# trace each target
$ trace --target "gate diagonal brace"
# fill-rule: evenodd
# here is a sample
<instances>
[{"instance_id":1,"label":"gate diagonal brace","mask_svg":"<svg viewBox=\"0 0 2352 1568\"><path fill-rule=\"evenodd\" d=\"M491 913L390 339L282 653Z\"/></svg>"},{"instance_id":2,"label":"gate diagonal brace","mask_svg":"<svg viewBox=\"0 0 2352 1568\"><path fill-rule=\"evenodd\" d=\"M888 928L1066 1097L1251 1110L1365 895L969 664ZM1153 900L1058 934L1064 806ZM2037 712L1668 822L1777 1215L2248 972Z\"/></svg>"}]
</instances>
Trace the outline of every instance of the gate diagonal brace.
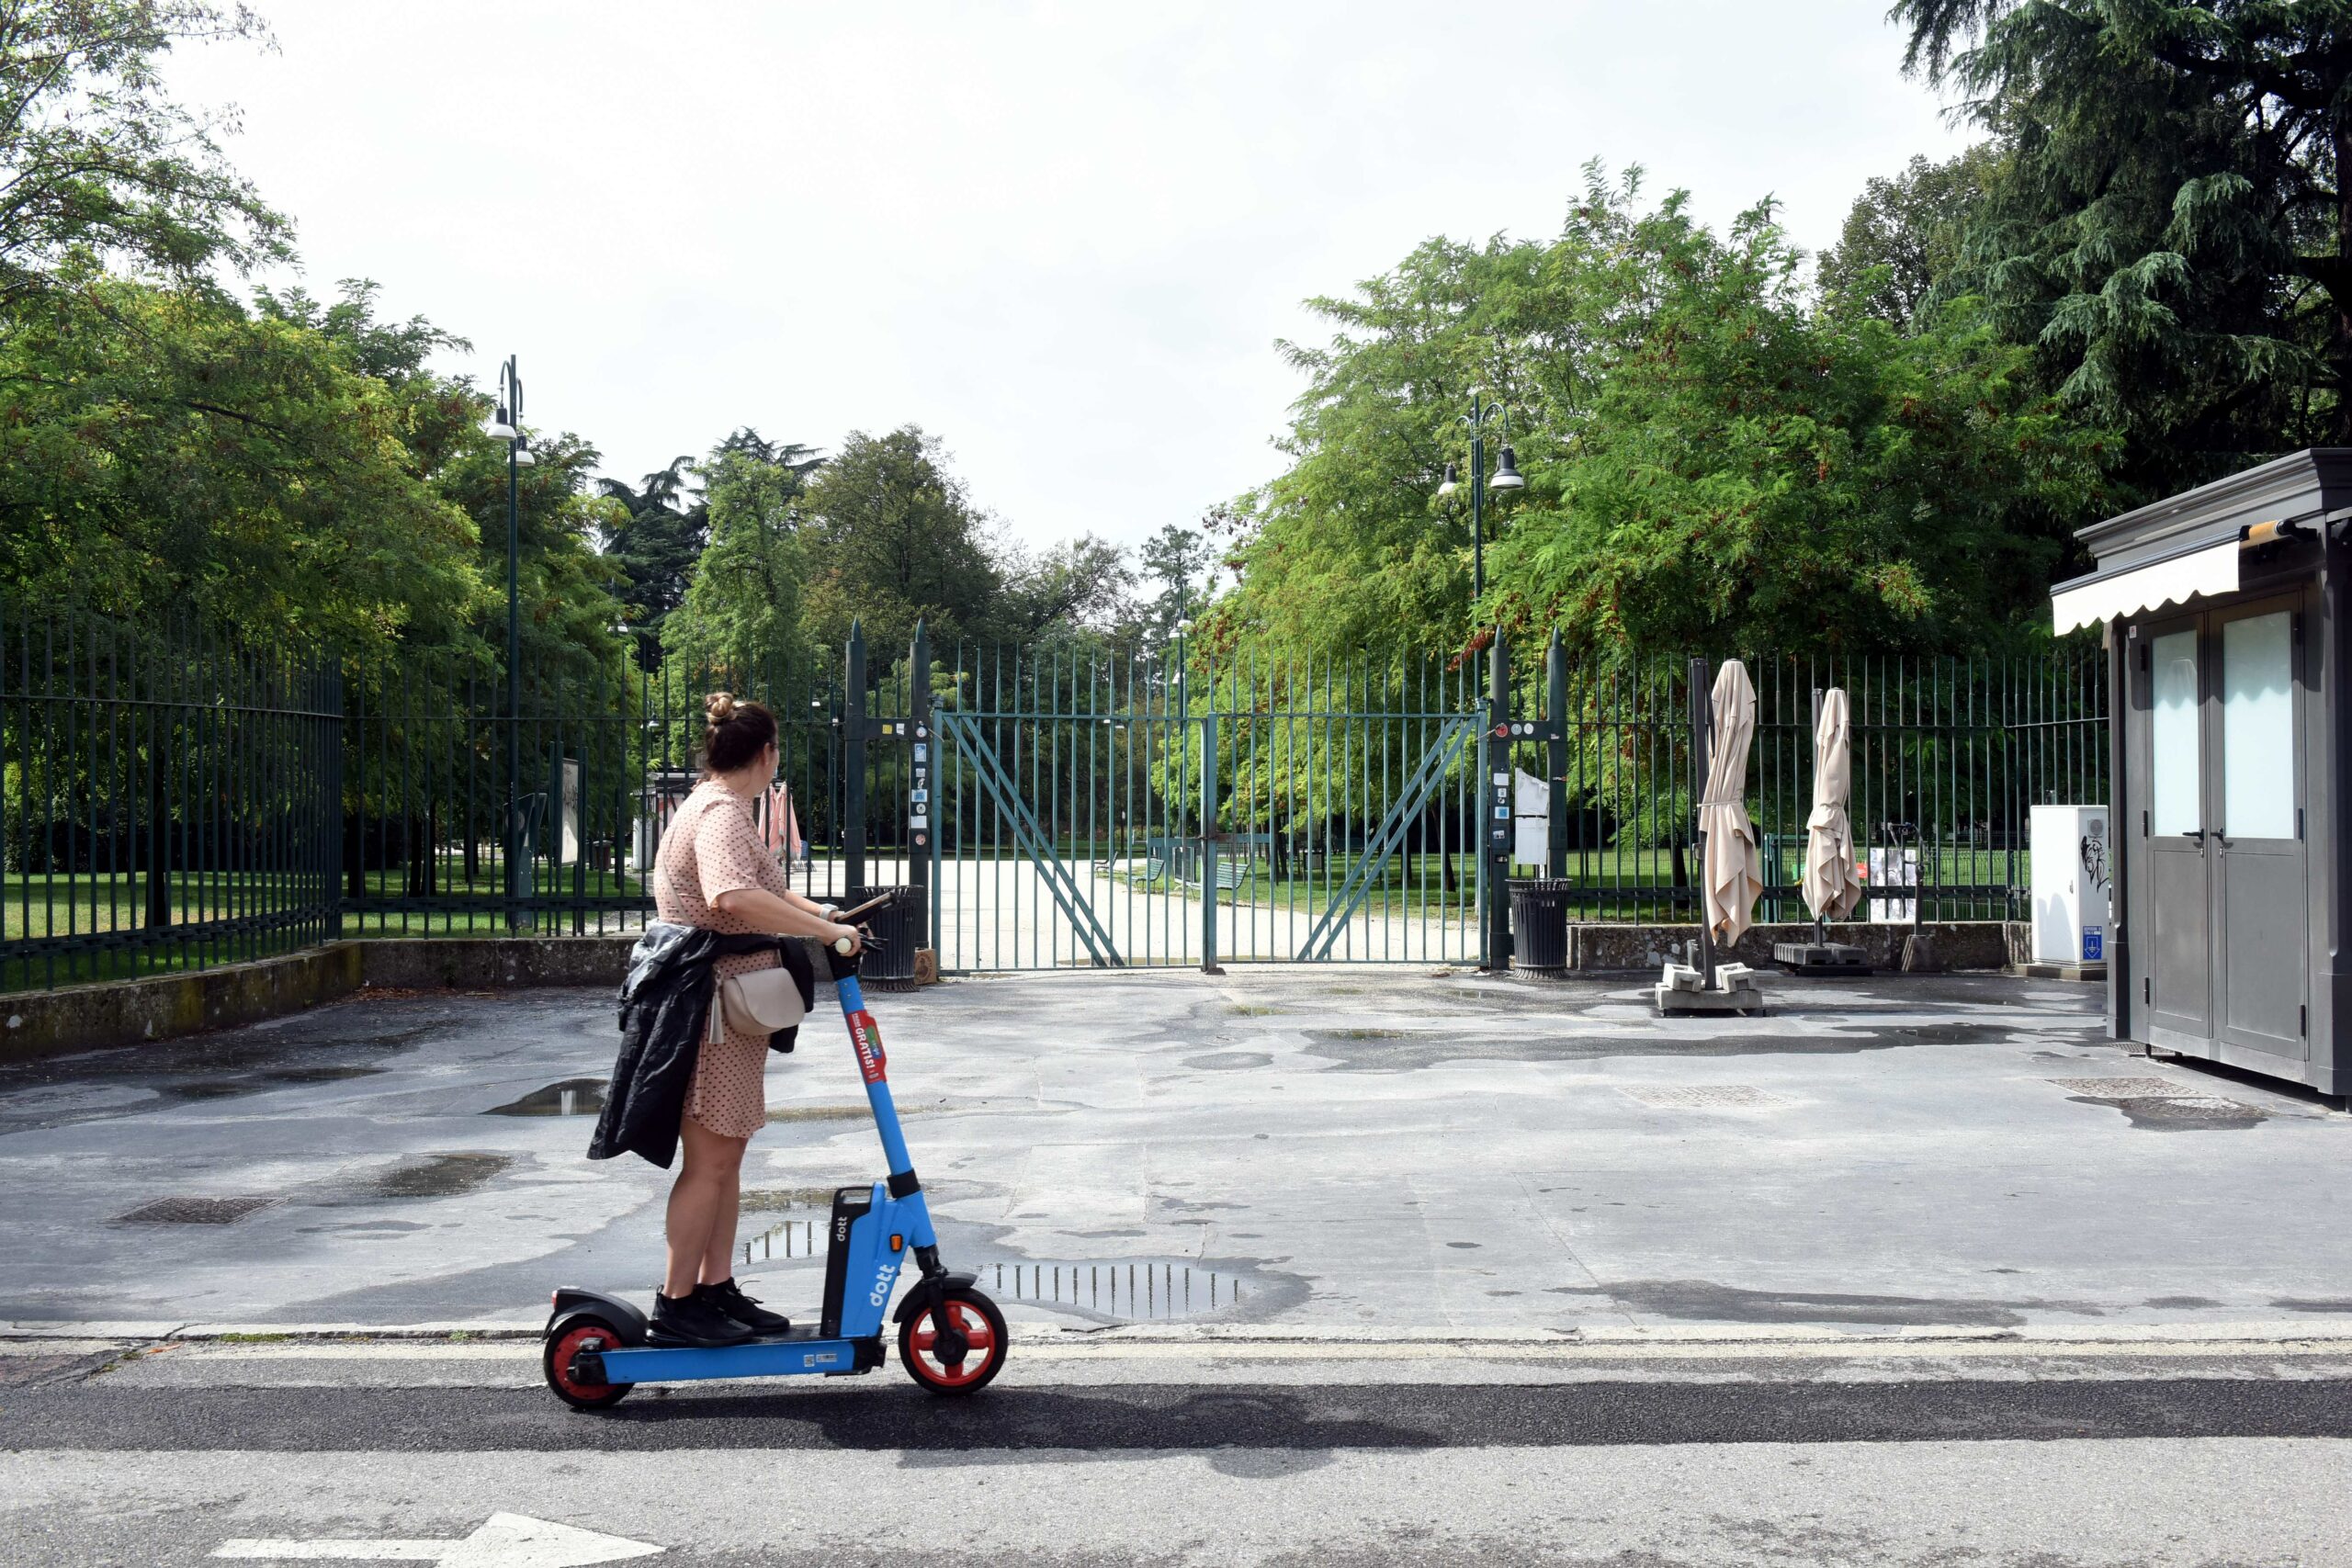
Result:
<instances>
[{"instance_id":1,"label":"gate diagonal brace","mask_svg":"<svg viewBox=\"0 0 2352 1568\"><path fill-rule=\"evenodd\" d=\"M1013 827L1016 846L1031 861L1097 967L1125 966L1125 962L1092 907L1059 857L1053 853L1036 819L1003 771L1000 759L968 719L952 709L938 708L933 714L933 728L943 737L952 740L971 764L991 803Z\"/></svg>"},{"instance_id":2,"label":"gate diagonal brace","mask_svg":"<svg viewBox=\"0 0 2352 1568\"><path fill-rule=\"evenodd\" d=\"M1298 962L1326 960L1354 912L1368 901L1372 887L1383 878L1409 828L1482 726L1476 716L1448 719L1387 814L1366 842L1364 851L1295 955Z\"/></svg>"}]
</instances>

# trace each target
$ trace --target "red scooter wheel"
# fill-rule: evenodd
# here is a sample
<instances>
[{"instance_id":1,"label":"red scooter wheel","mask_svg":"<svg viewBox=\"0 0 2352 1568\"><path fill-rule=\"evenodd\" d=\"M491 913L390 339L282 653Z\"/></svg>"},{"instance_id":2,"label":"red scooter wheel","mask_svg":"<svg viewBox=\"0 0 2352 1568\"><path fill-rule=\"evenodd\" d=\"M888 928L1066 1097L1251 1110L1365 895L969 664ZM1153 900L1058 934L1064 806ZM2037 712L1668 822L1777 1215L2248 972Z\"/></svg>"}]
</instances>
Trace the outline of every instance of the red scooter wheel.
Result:
<instances>
[{"instance_id":1,"label":"red scooter wheel","mask_svg":"<svg viewBox=\"0 0 2352 1568\"><path fill-rule=\"evenodd\" d=\"M630 1383L587 1383L575 1377L571 1367L575 1357L582 1349L620 1348L624 1343L616 1330L599 1319L572 1319L547 1338L543 1359L548 1384L558 1398L576 1410L605 1409L620 1402L635 1385Z\"/></svg>"},{"instance_id":2,"label":"red scooter wheel","mask_svg":"<svg viewBox=\"0 0 2352 1568\"><path fill-rule=\"evenodd\" d=\"M938 1306L908 1318L900 1326L898 1348L899 1360L916 1382L935 1394L962 1394L974 1393L992 1380L1003 1364L1010 1338L1002 1313L987 1296L966 1286L947 1290Z\"/></svg>"}]
</instances>

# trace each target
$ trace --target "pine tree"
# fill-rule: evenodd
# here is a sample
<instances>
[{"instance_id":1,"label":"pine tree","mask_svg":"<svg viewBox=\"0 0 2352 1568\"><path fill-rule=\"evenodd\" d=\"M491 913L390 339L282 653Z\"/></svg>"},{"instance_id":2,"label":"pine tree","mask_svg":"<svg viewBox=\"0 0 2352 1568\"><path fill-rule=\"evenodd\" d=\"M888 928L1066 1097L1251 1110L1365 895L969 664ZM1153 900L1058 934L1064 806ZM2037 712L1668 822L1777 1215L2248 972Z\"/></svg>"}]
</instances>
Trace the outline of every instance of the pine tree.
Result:
<instances>
[{"instance_id":1,"label":"pine tree","mask_svg":"<svg viewBox=\"0 0 2352 1568\"><path fill-rule=\"evenodd\" d=\"M2000 152L1984 204L1939 295L1983 294L2009 334L2038 346L2045 374L2068 407L2125 436L2122 479L2153 495L2202 481L2285 449L2352 441L2352 204L2337 175L2352 147L2352 5L2344 0L1898 0L1890 17L1911 29L1905 65L1963 95L1962 113L1993 133Z\"/></svg>"}]
</instances>

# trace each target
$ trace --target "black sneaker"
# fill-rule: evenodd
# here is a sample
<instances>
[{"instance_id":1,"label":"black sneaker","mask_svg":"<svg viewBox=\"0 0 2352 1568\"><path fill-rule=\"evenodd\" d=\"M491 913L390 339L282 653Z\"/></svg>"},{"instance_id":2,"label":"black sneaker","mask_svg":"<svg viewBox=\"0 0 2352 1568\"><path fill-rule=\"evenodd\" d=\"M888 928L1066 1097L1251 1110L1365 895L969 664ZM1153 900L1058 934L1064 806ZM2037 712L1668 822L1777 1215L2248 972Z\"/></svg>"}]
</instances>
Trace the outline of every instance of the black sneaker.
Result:
<instances>
[{"instance_id":1,"label":"black sneaker","mask_svg":"<svg viewBox=\"0 0 2352 1568\"><path fill-rule=\"evenodd\" d=\"M790 1328L790 1318L765 1309L742 1291L731 1277L721 1283L698 1285L695 1299L707 1303L757 1336L767 1337L781 1335Z\"/></svg>"},{"instance_id":2,"label":"black sneaker","mask_svg":"<svg viewBox=\"0 0 2352 1568\"><path fill-rule=\"evenodd\" d=\"M654 1346L713 1348L744 1343L754 1337L753 1334L698 1292L684 1299L673 1299L656 1292L654 1312L648 1327L648 1341Z\"/></svg>"}]
</instances>

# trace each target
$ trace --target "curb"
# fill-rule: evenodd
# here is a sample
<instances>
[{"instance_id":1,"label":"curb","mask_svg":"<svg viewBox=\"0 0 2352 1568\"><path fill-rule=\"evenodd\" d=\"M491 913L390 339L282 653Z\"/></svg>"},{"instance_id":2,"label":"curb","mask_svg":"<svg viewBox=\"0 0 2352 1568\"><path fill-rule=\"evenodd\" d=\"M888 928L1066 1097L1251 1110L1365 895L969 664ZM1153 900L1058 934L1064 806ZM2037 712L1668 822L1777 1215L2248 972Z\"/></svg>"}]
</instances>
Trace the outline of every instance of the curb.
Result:
<instances>
[{"instance_id":1,"label":"curb","mask_svg":"<svg viewBox=\"0 0 2352 1568\"><path fill-rule=\"evenodd\" d=\"M1960 1325L1915 1326L1874 1334L1813 1326L1668 1325L1549 1330L1450 1328L1350 1329L1247 1325L1110 1325L1097 1328L1021 1325L1027 1346L1114 1352L1122 1348L1362 1353L1377 1349L1502 1356L1526 1352L1681 1350L1723 1353L1861 1354L1959 1348L2019 1353L2077 1351L2102 1353L2292 1350L2298 1353L2352 1353L2352 1314L2297 1321L2070 1325L2027 1329ZM360 1324L175 1323L165 1320L0 1324L0 1343L164 1341L265 1344L275 1342L537 1342L544 1330L544 1320L466 1320L386 1325Z\"/></svg>"}]
</instances>

